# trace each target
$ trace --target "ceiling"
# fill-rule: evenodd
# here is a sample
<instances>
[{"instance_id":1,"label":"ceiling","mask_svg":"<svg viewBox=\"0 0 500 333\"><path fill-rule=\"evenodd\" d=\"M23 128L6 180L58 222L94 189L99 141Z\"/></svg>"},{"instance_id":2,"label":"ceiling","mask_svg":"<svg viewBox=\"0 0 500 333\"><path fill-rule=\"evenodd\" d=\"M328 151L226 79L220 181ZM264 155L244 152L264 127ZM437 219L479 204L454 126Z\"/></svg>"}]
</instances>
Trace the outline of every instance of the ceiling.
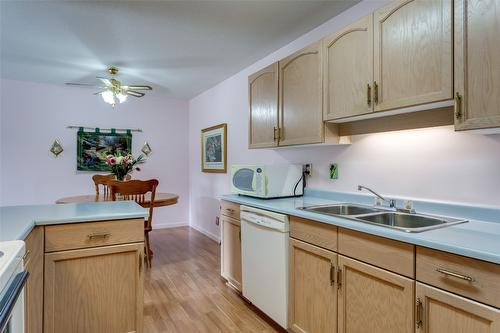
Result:
<instances>
[{"instance_id":1,"label":"ceiling","mask_svg":"<svg viewBox=\"0 0 500 333\"><path fill-rule=\"evenodd\" d=\"M156 90L178 98L190 98L209 88L359 2L359 0L311 0L187 1L38 1L0 1L1 60L0 74L2 78L59 84L67 82L94 83L96 75L105 75L106 66L114 65L122 69L118 77L125 84L150 84Z\"/></svg>"}]
</instances>

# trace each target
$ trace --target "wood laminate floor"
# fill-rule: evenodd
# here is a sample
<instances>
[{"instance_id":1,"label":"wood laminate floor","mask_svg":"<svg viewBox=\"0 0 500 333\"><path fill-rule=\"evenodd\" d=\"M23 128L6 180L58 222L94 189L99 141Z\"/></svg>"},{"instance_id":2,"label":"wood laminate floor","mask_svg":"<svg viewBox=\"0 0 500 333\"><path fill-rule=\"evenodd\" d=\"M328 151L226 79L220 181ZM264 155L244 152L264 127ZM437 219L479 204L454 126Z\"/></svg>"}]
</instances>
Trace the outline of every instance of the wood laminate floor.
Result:
<instances>
[{"instance_id":1,"label":"wood laminate floor","mask_svg":"<svg viewBox=\"0 0 500 333\"><path fill-rule=\"evenodd\" d=\"M196 230L186 227L169 229L155 230L150 233L152 248L154 255L152 270L146 270L144 298L145 303L144 314L144 333L169 332L279 332L271 325L238 295L227 286L220 276L220 245Z\"/></svg>"}]
</instances>

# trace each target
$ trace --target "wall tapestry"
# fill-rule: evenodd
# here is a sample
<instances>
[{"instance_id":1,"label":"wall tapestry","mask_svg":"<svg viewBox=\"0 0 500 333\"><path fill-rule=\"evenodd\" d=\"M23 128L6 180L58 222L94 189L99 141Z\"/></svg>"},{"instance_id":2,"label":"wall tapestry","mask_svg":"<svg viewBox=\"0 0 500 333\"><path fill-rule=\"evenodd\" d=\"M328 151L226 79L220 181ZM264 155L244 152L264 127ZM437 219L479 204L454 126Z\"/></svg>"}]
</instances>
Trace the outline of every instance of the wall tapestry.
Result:
<instances>
[{"instance_id":1,"label":"wall tapestry","mask_svg":"<svg viewBox=\"0 0 500 333\"><path fill-rule=\"evenodd\" d=\"M129 129L126 133L116 133L114 129L107 133L102 133L97 129L93 132L86 132L80 129L77 133L77 170L84 171L110 171L110 168L101 157L111 154L115 154L119 153L124 154L130 154L132 147L132 135Z\"/></svg>"},{"instance_id":2,"label":"wall tapestry","mask_svg":"<svg viewBox=\"0 0 500 333\"><path fill-rule=\"evenodd\" d=\"M217 173L226 173L227 167L227 125L226 123L201 130L201 164L202 172Z\"/></svg>"}]
</instances>

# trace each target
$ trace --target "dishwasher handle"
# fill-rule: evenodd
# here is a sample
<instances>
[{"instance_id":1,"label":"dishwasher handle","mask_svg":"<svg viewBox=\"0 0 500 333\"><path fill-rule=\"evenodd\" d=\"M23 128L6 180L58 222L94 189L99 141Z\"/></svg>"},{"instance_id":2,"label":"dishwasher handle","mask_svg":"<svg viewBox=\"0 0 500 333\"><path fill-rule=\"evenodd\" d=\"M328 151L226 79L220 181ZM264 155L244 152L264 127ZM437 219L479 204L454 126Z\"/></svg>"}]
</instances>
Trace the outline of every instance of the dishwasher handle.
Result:
<instances>
[{"instance_id":1,"label":"dishwasher handle","mask_svg":"<svg viewBox=\"0 0 500 333\"><path fill-rule=\"evenodd\" d=\"M271 217L253 213L244 211L243 210L240 214L241 221L243 221L261 226L267 228L275 230L282 232L289 232L289 225L287 221L281 221L274 219Z\"/></svg>"}]
</instances>

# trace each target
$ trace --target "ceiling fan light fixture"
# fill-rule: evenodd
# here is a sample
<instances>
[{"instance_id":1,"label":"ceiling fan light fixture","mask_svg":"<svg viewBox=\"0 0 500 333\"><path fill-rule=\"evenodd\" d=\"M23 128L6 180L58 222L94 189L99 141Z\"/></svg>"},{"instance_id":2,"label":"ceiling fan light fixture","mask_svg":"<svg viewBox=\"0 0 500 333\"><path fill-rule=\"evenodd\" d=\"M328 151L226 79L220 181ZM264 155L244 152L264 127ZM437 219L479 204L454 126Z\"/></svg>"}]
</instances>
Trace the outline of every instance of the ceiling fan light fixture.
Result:
<instances>
[{"instance_id":1,"label":"ceiling fan light fixture","mask_svg":"<svg viewBox=\"0 0 500 333\"><path fill-rule=\"evenodd\" d=\"M121 92L116 95L117 99L118 97L119 103L122 103L126 101L127 99L127 95Z\"/></svg>"},{"instance_id":2,"label":"ceiling fan light fixture","mask_svg":"<svg viewBox=\"0 0 500 333\"><path fill-rule=\"evenodd\" d=\"M104 101L109 104L113 106L115 105L115 99L113 91L107 90L103 92L102 91L101 95Z\"/></svg>"}]
</instances>

